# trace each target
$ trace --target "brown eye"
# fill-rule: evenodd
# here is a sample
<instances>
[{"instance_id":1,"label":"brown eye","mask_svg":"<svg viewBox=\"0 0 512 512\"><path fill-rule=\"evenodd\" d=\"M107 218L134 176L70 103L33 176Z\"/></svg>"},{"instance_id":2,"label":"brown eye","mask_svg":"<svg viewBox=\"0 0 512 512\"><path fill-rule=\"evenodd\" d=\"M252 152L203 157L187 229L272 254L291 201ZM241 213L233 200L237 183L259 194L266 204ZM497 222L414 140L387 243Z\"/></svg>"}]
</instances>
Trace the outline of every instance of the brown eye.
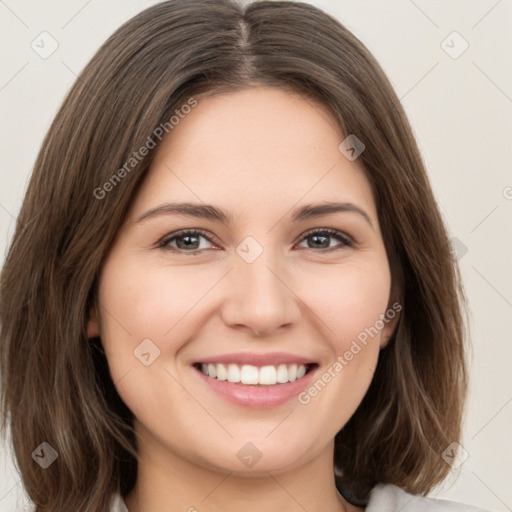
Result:
<instances>
[{"instance_id":1,"label":"brown eye","mask_svg":"<svg viewBox=\"0 0 512 512\"><path fill-rule=\"evenodd\" d=\"M311 244L308 245L307 249L334 250L340 249L346 247L354 246L352 239L340 231L327 229L308 232L302 239L302 241L307 240L311 240ZM341 247L331 247L330 244L333 238L341 242Z\"/></svg>"},{"instance_id":2,"label":"brown eye","mask_svg":"<svg viewBox=\"0 0 512 512\"><path fill-rule=\"evenodd\" d=\"M201 250L209 248L207 247L201 246L201 239L205 239L210 243L212 243L206 233L200 230L184 230L173 234L163 239L158 245L158 247L175 252L179 252L188 253L192 255L197 255ZM177 244L175 246L171 245L173 243Z\"/></svg>"},{"instance_id":3,"label":"brown eye","mask_svg":"<svg viewBox=\"0 0 512 512\"><path fill-rule=\"evenodd\" d=\"M199 255L201 251L212 247L205 247L201 242L202 238L212 245L213 243L207 233L201 230L193 229L195 230L184 230L173 233L162 240L158 243L158 247L172 252L190 255ZM327 252L353 246L354 242L349 236L337 230L327 229L322 229L308 232L302 237L302 241L308 241L308 246L301 248L312 249L319 249L319 252ZM332 239L340 242L335 246L331 246Z\"/></svg>"}]
</instances>

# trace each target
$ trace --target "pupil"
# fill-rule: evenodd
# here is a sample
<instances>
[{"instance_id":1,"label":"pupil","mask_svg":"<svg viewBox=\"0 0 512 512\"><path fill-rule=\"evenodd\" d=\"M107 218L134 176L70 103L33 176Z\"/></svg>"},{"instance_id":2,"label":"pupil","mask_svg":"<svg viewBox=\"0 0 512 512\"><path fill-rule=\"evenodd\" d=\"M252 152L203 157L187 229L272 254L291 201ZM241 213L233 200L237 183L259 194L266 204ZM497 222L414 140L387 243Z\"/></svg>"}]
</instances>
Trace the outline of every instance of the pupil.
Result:
<instances>
[{"instance_id":1,"label":"pupil","mask_svg":"<svg viewBox=\"0 0 512 512\"><path fill-rule=\"evenodd\" d=\"M313 235L313 239L317 240L319 239L323 239L324 241L324 242L328 240L328 237L321 235ZM328 243L327 246L328 248ZM325 244L324 245L325 247Z\"/></svg>"},{"instance_id":2,"label":"pupil","mask_svg":"<svg viewBox=\"0 0 512 512\"><path fill-rule=\"evenodd\" d=\"M197 239L198 237L194 235L185 235L187 236L183 236L177 239L177 245L180 246L180 240L187 241L183 244L185 248L189 247L190 249L191 245L197 244ZM191 239L196 239L196 241L194 242L190 242ZM179 247L182 248L184 247Z\"/></svg>"}]
</instances>

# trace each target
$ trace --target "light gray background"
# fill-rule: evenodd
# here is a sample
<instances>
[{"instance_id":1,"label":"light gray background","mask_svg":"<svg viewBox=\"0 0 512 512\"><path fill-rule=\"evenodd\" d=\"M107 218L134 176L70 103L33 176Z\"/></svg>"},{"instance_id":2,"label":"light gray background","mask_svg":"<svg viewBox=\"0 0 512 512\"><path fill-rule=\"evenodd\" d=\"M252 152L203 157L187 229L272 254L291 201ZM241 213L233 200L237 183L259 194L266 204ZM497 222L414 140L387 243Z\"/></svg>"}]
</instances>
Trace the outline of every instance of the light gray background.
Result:
<instances>
[{"instance_id":1,"label":"light gray background","mask_svg":"<svg viewBox=\"0 0 512 512\"><path fill-rule=\"evenodd\" d=\"M319 0L310 2L333 14L362 40L378 59L391 80L407 112L424 157L435 193L452 236L457 238L461 268L472 311L472 383L462 445L470 457L431 495L465 502L499 511L512 510L512 442L510 433L512 422L512 387L510 375L512 316L512 172L512 81L510 60L512 45L512 4L510 0L443 1L409 0ZM127 19L156 2L140 0L50 0L43 2L32 0L0 0L0 44L3 60L0 72L0 102L2 113L0 144L0 265L11 236L30 172L42 140L59 105L79 72L103 41ZM7 446L2 446L0 458L0 511L23 510L24 495ZM58 49L46 59L41 58L30 46L44 30L58 42ZM455 55L463 48L463 41L449 34L456 30L470 46L458 58L452 58L444 49Z\"/></svg>"}]
</instances>

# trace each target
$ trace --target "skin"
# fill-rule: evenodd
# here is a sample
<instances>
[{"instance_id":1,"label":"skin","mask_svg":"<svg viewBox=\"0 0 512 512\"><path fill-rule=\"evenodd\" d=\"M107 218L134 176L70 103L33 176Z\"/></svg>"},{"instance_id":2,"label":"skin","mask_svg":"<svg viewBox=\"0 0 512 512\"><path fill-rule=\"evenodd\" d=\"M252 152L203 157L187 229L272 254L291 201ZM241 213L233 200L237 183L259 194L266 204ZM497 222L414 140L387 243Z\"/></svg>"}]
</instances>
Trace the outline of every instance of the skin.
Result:
<instances>
[{"instance_id":1,"label":"skin","mask_svg":"<svg viewBox=\"0 0 512 512\"><path fill-rule=\"evenodd\" d=\"M100 334L113 380L122 399L134 414L139 456L137 485L125 499L130 512L198 511L359 511L342 497L335 487L332 461L335 436L355 411L370 385L380 350L394 331L398 314L306 406L295 399L270 409L250 409L227 402L208 388L191 364L202 358L232 352L286 352L306 356L319 363L319 377L346 351L360 332L376 323L393 302L390 272L372 191L359 160L350 161L337 149L344 137L329 110L311 100L274 88L259 86L239 92L197 96L198 104L162 141L140 190L105 261L99 280L98 307L91 308L88 328L90 337ZM140 215L163 203L184 201L212 204L234 215L229 227L215 220L161 214L136 223ZM292 223L289 211L306 204L345 200L365 210L372 225L355 212L340 212ZM184 248L183 238L170 243L180 254L156 246L160 239L181 229L203 228L211 237L194 239L192 249ZM351 248L332 236L318 242L303 233L312 229L338 229L358 242ZM249 235L263 247L263 253L250 264L237 254L236 247ZM134 355L135 348L148 337L161 351L152 364L146 367ZM241 463L236 453L250 441L263 455L251 469Z\"/></svg>"}]
</instances>

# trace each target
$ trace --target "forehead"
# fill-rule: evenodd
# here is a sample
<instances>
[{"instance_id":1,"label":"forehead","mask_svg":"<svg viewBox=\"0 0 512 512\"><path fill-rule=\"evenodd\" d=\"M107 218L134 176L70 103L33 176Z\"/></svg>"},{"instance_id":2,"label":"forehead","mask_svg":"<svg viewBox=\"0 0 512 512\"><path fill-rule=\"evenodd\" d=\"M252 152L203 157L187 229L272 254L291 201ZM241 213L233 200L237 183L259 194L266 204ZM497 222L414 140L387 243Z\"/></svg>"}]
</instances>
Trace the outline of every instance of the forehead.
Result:
<instances>
[{"instance_id":1,"label":"forehead","mask_svg":"<svg viewBox=\"0 0 512 512\"><path fill-rule=\"evenodd\" d=\"M329 201L352 201L364 206L371 215L376 215L372 191L361 164L357 160L349 161L338 149L344 137L333 114L324 106L311 99L274 88L258 87L234 92L195 97L197 105L182 117L160 144L135 204L137 210L152 204L173 200L191 200L217 204L232 211L259 212L271 210L275 213L300 202Z\"/></svg>"}]
</instances>

